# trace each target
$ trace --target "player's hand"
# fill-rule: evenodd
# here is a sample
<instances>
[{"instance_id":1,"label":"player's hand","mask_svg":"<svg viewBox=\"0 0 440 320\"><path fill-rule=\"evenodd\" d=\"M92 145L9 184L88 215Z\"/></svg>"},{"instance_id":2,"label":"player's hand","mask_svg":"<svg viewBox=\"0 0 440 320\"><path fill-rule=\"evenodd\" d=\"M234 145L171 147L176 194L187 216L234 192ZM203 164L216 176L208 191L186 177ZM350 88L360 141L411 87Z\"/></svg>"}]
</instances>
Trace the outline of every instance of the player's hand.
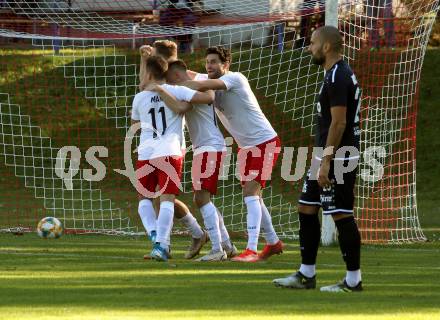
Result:
<instances>
[{"instance_id":1,"label":"player's hand","mask_svg":"<svg viewBox=\"0 0 440 320\"><path fill-rule=\"evenodd\" d=\"M328 177L330 169L330 162L328 161L322 160L321 165L318 172L318 183L321 188L328 188L331 186L331 182Z\"/></svg>"},{"instance_id":2,"label":"player's hand","mask_svg":"<svg viewBox=\"0 0 440 320\"><path fill-rule=\"evenodd\" d=\"M154 48L152 46L148 45L142 45L139 49L141 57L146 58L150 57L153 53Z\"/></svg>"}]
</instances>

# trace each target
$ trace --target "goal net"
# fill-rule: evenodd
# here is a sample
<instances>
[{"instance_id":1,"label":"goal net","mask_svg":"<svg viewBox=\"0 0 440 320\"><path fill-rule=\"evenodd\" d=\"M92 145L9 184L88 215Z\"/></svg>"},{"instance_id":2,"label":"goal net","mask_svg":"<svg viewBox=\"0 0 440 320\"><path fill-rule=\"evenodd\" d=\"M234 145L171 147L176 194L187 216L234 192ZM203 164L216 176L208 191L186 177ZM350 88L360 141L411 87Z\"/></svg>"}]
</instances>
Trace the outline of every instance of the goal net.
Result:
<instances>
[{"instance_id":1,"label":"goal net","mask_svg":"<svg viewBox=\"0 0 440 320\"><path fill-rule=\"evenodd\" d=\"M108 0L78 1L43 1L0 1L0 135L1 139L0 186L0 231L33 230L43 216L55 216L61 219L67 231L76 233L93 232L121 234L143 232L137 212L137 194L124 169L135 159L136 137L131 144L124 143L130 120L131 103L139 85L139 46L160 39L174 39L179 45L179 56L195 71L204 72L204 51L207 46L223 45L231 48L233 55L231 70L241 72L247 76L264 112L280 136L284 147L269 186L264 191L264 200L272 215L274 225L281 236L295 238L298 230L297 201L305 171L298 164L302 159L311 165L316 101L323 77L323 70L313 65L306 49L312 31L324 23L325 1L308 0L288 1L275 0L187 1L112 1ZM360 172L356 189L356 213L363 240L370 242L415 241L425 239L418 220L416 197L416 124L419 79L426 47L439 6L438 0L369 0L362 1L340 0L338 6L338 23L345 40L344 56L354 70L362 87L361 121L362 133ZM240 184L236 176L236 145L225 130L228 154L214 202L224 215L225 222L231 231L243 232L246 228L246 214ZM185 157L182 200L198 215L193 203L190 172L192 153L189 147Z\"/></svg>"}]
</instances>

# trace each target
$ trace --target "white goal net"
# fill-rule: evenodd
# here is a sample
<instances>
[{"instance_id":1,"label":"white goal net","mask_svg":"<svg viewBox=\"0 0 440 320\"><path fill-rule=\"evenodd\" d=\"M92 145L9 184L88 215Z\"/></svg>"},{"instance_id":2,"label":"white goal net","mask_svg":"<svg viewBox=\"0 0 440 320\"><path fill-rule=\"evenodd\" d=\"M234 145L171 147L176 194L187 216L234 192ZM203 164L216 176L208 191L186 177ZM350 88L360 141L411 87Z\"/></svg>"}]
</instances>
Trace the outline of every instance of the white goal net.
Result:
<instances>
[{"instance_id":1,"label":"white goal net","mask_svg":"<svg viewBox=\"0 0 440 320\"><path fill-rule=\"evenodd\" d=\"M114 170L124 168L124 138L129 125L132 99L138 91L139 56L138 47L158 39L174 39L179 45L179 56L195 71L204 72L204 51L208 46L223 45L231 48L233 55L231 70L241 72L247 76L264 112L280 136L284 147L270 184L264 191L264 200L272 215L273 223L280 235L293 238L298 230L296 206L304 173L294 171L299 149L313 146L314 120L316 100L324 72L311 63L307 47L311 32L324 23L326 4L324 0L273 1L269 0L214 1L115 1L105 0L83 1L35 1L0 1L0 114L1 160L0 230L33 230L41 217L52 215L61 219L69 232L133 233L143 231L137 214L137 193L128 178ZM337 22L345 40L344 56L356 73L363 90L361 113L362 140L360 172L356 189L356 213L363 240L370 242L415 241L424 239L417 215L416 190L416 120L418 104L418 87L425 50L439 7L439 0L339 0ZM215 200L230 230L240 232L245 230L246 217L240 184L235 175L236 144L227 137L229 155ZM186 154L182 200L191 206L192 196L190 173L192 152ZM100 159L106 174L98 177L90 161L93 155ZM306 159L312 157L311 147Z\"/></svg>"}]
</instances>

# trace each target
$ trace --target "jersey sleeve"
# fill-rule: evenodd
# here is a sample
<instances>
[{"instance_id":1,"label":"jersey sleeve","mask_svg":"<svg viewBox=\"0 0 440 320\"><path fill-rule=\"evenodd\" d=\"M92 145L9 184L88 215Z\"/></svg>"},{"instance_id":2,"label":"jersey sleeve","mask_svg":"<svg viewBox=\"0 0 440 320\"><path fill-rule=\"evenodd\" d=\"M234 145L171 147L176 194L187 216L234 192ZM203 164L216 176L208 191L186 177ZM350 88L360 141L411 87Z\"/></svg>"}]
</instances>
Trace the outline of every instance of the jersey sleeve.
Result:
<instances>
[{"instance_id":1,"label":"jersey sleeve","mask_svg":"<svg viewBox=\"0 0 440 320\"><path fill-rule=\"evenodd\" d=\"M197 91L191 89L183 86L173 86L167 85L163 87L170 92L177 100L183 101L190 102L196 93Z\"/></svg>"},{"instance_id":2,"label":"jersey sleeve","mask_svg":"<svg viewBox=\"0 0 440 320\"><path fill-rule=\"evenodd\" d=\"M138 95L136 95L133 100L132 106L131 117L132 120L139 121L140 119L139 108L140 100L140 96Z\"/></svg>"},{"instance_id":3,"label":"jersey sleeve","mask_svg":"<svg viewBox=\"0 0 440 320\"><path fill-rule=\"evenodd\" d=\"M219 78L219 80L223 81L228 91L239 87L241 83L241 80L238 74L236 73L228 73Z\"/></svg>"},{"instance_id":4,"label":"jersey sleeve","mask_svg":"<svg viewBox=\"0 0 440 320\"><path fill-rule=\"evenodd\" d=\"M330 106L331 107L339 106L343 106L347 107L348 101L349 82L352 79L345 73L336 69L330 76L328 84L328 95Z\"/></svg>"}]
</instances>

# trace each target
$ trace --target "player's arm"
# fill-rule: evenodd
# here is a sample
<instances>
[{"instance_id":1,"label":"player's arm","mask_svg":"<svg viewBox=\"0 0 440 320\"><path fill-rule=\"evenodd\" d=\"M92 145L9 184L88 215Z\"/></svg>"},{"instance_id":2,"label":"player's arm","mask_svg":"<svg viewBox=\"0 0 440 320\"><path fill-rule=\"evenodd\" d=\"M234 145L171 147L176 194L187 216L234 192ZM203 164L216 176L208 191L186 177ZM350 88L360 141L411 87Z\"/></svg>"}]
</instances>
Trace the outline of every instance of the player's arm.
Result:
<instances>
[{"instance_id":1,"label":"player's arm","mask_svg":"<svg viewBox=\"0 0 440 320\"><path fill-rule=\"evenodd\" d=\"M346 126L347 101L348 87L348 81L351 81L347 75L341 72L336 72L329 84L328 94L330 106L331 120L326 142L326 148L323 155L321 163L320 170L318 177L318 184L322 187L328 187L332 184L328 176L330 169L331 160L332 160L337 150L336 149L340 145Z\"/></svg>"},{"instance_id":2,"label":"player's arm","mask_svg":"<svg viewBox=\"0 0 440 320\"><path fill-rule=\"evenodd\" d=\"M215 98L215 93L213 90L209 90L204 92L197 91L194 95L190 102L193 104L211 104L214 102Z\"/></svg>"},{"instance_id":3,"label":"player's arm","mask_svg":"<svg viewBox=\"0 0 440 320\"><path fill-rule=\"evenodd\" d=\"M346 106L332 106L331 109L331 116L332 118L327 137L326 146L321 162L318 177L318 184L323 188L330 187L332 183L329 178L330 165L335 153L336 153L336 148L340 145L346 126Z\"/></svg>"},{"instance_id":4,"label":"player's arm","mask_svg":"<svg viewBox=\"0 0 440 320\"><path fill-rule=\"evenodd\" d=\"M332 106L330 112L331 110L331 123L330 125L326 143L326 148L331 147L333 151L323 156L323 161L330 162L333 158L333 157L336 152L336 148L340 145L346 126L346 113L347 109L346 106Z\"/></svg>"},{"instance_id":5,"label":"player's arm","mask_svg":"<svg viewBox=\"0 0 440 320\"><path fill-rule=\"evenodd\" d=\"M132 108L129 115L131 119L131 126L132 126L140 122L139 105L140 100L139 95L136 95L133 100L132 107Z\"/></svg>"},{"instance_id":6,"label":"player's arm","mask_svg":"<svg viewBox=\"0 0 440 320\"><path fill-rule=\"evenodd\" d=\"M348 89L351 81L352 81L350 76L343 72L339 72L336 69L328 85L328 96L330 105L331 119L331 123L330 125L325 148L330 147L334 148L330 152L323 155L323 161L330 163L340 144L346 127L346 117L348 101Z\"/></svg>"},{"instance_id":7,"label":"player's arm","mask_svg":"<svg viewBox=\"0 0 440 320\"><path fill-rule=\"evenodd\" d=\"M176 97L166 90L166 89L159 85L152 85L154 86L149 86L147 89L158 93L165 104L173 111L177 113L184 113L191 110L192 106L189 102L177 100Z\"/></svg>"},{"instance_id":8,"label":"player's arm","mask_svg":"<svg viewBox=\"0 0 440 320\"><path fill-rule=\"evenodd\" d=\"M136 114L136 111L135 108L133 108L131 114L132 112L131 123L129 130L131 132L134 134L137 132L136 127L135 125L140 123L140 120L134 119L133 120L133 114ZM136 115L134 117L138 117Z\"/></svg>"},{"instance_id":9,"label":"player's arm","mask_svg":"<svg viewBox=\"0 0 440 320\"><path fill-rule=\"evenodd\" d=\"M202 92L210 90L227 90L227 88L225 84L222 80L218 79L207 79L209 80L204 80L196 81L192 80L183 82L183 85L191 89Z\"/></svg>"},{"instance_id":10,"label":"player's arm","mask_svg":"<svg viewBox=\"0 0 440 320\"><path fill-rule=\"evenodd\" d=\"M153 51L153 47L152 47L148 45L144 45L139 48L140 54L140 64L139 77L140 83L139 88L140 90L144 90L145 86L147 85L145 77L146 73L146 60L152 55Z\"/></svg>"}]
</instances>

